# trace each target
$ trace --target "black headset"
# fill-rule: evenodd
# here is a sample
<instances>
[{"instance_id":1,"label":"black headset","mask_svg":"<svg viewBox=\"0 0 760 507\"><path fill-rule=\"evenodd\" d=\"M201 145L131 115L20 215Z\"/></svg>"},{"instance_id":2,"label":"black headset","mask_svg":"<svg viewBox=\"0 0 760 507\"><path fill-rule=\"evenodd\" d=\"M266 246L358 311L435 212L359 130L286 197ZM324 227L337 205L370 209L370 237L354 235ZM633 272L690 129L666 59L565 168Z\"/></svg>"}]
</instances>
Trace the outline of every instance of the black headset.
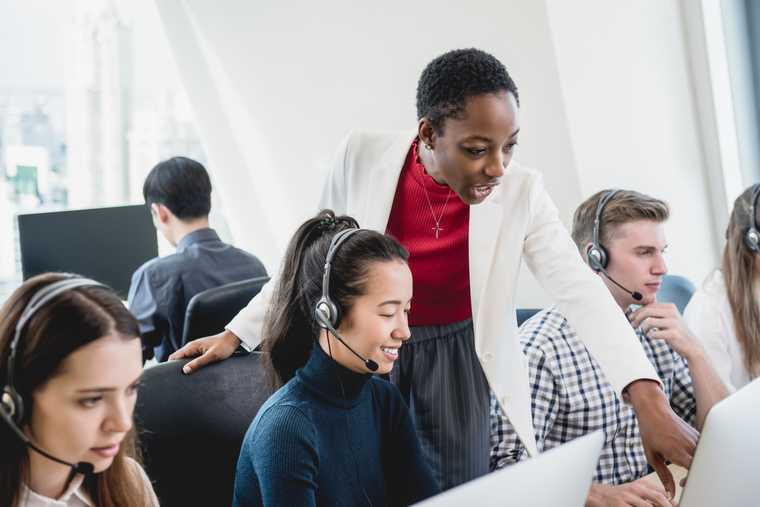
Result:
<instances>
[{"instance_id":1,"label":"black headset","mask_svg":"<svg viewBox=\"0 0 760 507\"><path fill-rule=\"evenodd\" d=\"M349 228L336 233L331 242L326 257L322 285L322 295L315 306L314 313L315 320L321 328L329 331L352 353L363 362L368 369L373 372L377 370L379 366L374 360L364 357L355 351L336 330L340 323L342 316L338 305L335 304L330 297L329 290L329 284L331 268L331 263L339 247L353 234L364 229L356 228Z\"/></svg>"},{"instance_id":2,"label":"black headset","mask_svg":"<svg viewBox=\"0 0 760 507\"><path fill-rule=\"evenodd\" d=\"M0 400L0 409L5 413L18 425L23 421L24 409L23 399L16 389L15 384L15 374L16 358L21 337L25 326L39 309L61 294L72 289L84 286L97 286L106 287L102 284L90 279L77 277L58 281L44 287L35 293L24 308L16 324L14 337L10 345L10 351L8 356L6 384L3 388Z\"/></svg>"},{"instance_id":3,"label":"black headset","mask_svg":"<svg viewBox=\"0 0 760 507\"><path fill-rule=\"evenodd\" d=\"M23 398L16 389L15 380L15 369L19 344L24 328L38 310L63 293L79 287L90 286L109 288L95 280L79 277L72 277L52 283L38 290L30 299L22 311L15 327L15 333L10 345L10 351L8 356L6 384L3 388L0 398L0 416L8 425L25 446L53 461L71 467L71 472L67 480L68 485L76 473L87 475L94 473L94 466L87 462L72 463L54 456L34 444L24 433L21 428L25 412Z\"/></svg>"},{"instance_id":4,"label":"black headset","mask_svg":"<svg viewBox=\"0 0 760 507\"><path fill-rule=\"evenodd\" d=\"M378 365L375 361L363 357L347 344L337 331L342 316L339 307L330 299L329 287L331 263L339 248L349 237L364 229L356 228L349 228L336 233L333 237L326 256L322 284L322 295L315 307L314 313L315 319L321 328L329 331L351 352L361 360L369 370L374 372L378 369ZM349 440L349 446L354 462L357 483L367 504L372 507L372 503L358 476L358 468L353 448ZM346 396L342 381L338 375L338 381L344 397ZM347 432L351 431L347 413L345 416Z\"/></svg>"},{"instance_id":5,"label":"black headset","mask_svg":"<svg viewBox=\"0 0 760 507\"><path fill-rule=\"evenodd\" d=\"M349 237L363 229L355 228L350 228L341 231L334 235L330 244L326 257L322 282L322 295L315 307L315 318L320 327L324 329L333 329L338 327L342 316L338 305L334 303L330 296L329 287L331 267L331 263L339 248Z\"/></svg>"},{"instance_id":6,"label":"black headset","mask_svg":"<svg viewBox=\"0 0 760 507\"><path fill-rule=\"evenodd\" d=\"M599 241L602 215L604 208L607 204L620 190L614 189L606 192L600 199L596 209L592 235L592 245L588 248L587 253L588 263L592 270L604 276L614 284L627 293L636 301L640 301L644 298L641 293L635 290L631 290L625 287L615 280L606 270L609 260L609 254Z\"/></svg>"},{"instance_id":7,"label":"black headset","mask_svg":"<svg viewBox=\"0 0 760 507\"><path fill-rule=\"evenodd\" d=\"M760 194L760 184L755 184L753 188L751 203L751 210L750 223L744 234L744 244L752 253L760 253L760 233L758 224L756 218L757 201Z\"/></svg>"},{"instance_id":8,"label":"black headset","mask_svg":"<svg viewBox=\"0 0 760 507\"><path fill-rule=\"evenodd\" d=\"M592 238L592 244L587 251L588 264L595 272L599 272L605 270L609 262L609 255L605 248L601 245L599 240L602 214L605 206L620 190L614 189L606 192L600 199L597 205L593 227Z\"/></svg>"}]
</instances>

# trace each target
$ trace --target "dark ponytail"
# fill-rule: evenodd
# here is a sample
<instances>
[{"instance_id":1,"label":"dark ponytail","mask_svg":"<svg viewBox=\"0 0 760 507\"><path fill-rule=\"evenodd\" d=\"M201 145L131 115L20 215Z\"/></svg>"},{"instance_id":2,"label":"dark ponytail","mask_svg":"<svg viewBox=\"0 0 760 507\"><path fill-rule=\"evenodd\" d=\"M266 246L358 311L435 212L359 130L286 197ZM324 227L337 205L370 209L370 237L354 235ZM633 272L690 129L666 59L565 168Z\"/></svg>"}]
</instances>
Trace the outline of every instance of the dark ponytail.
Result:
<instances>
[{"instance_id":1,"label":"dark ponytail","mask_svg":"<svg viewBox=\"0 0 760 507\"><path fill-rule=\"evenodd\" d=\"M306 221L298 229L287 247L280 274L263 326L264 367L273 389L278 388L292 378L296 370L306 364L319 332L319 328L314 318L314 309L322 294L322 279L325 260L333 236L344 229L358 228L357 220L348 216L336 216L332 210L323 210L317 216ZM369 266L373 262L404 261L408 260L408 253L395 239L375 231L363 230L352 236L343 244L331 263L330 296L343 316L349 311L355 298L366 293L366 282Z\"/></svg>"}]
</instances>

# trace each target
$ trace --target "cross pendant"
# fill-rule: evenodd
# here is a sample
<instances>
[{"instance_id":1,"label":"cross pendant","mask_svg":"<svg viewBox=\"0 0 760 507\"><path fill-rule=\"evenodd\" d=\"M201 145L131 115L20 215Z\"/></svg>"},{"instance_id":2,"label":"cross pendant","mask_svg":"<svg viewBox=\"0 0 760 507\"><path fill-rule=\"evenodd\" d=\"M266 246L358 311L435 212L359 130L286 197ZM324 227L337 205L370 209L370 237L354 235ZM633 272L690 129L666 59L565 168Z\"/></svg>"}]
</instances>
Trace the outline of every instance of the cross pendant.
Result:
<instances>
[{"instance_id":1,"label":"cross pendant","mask_svg":"<svg viewBox=\"0 0 760 507\"><path fill-rule=\"evenodd\" d=\"M435 238L438 239L440 231L444 229L438 225L440 224L436 223L436 225L430 229L433 229L435 232Z\"/></svg>"}]
</instances>

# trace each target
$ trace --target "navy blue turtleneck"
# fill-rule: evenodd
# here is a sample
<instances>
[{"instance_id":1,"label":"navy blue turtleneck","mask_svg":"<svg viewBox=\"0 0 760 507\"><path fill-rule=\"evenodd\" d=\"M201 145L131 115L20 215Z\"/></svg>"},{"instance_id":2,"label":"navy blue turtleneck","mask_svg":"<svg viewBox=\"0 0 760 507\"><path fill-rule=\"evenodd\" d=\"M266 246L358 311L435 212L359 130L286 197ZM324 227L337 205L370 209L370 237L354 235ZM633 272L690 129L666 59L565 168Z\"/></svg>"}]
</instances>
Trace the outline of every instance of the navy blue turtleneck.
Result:
<instances>
[{"instance_id":1,"label":"navy blue turtleneck","mask_svg":"<svg viewBox=\"0 0 760 507\"><path fill-rule=\"evenodd\" d=\"M317 345L313 349L307 364L285 385L271 396L261 408L246 434L238 461L234 490L233 507L370 506L378 507L409 505L436 494L439 490L421 450L408 409L396 387L383 379L367 374L355 373L338 364Z\"/></svg>"}]
</instances>

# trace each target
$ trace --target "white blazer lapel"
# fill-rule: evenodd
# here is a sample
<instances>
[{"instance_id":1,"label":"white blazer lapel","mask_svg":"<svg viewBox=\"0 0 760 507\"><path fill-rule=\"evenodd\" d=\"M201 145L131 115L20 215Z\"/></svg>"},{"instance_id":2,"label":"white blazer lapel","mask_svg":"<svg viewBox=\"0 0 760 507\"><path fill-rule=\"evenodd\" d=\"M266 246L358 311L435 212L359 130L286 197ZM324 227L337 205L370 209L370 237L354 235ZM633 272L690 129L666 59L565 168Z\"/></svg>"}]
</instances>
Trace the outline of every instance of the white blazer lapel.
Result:
<instances>
[{"instance_id":1,"label":"white blazer lapel","mask_svg":"<svg viewBox=\"0 0 760 507\"><path fill-rule=\"evenodd\" d=\"M405 159L417 131L413 132L404 132L394 141L377 164L370 177L366 181L368 186L362 190L365 196L365 204L362 215L358 220L362 227L376 230L381 232L385 232L393 203L400 173L403 167Z\"/></svg>"},{"instance_id":2,"label":"white blazer lapel","mask_svg":"<svg viewBox=\"0 0 760 507\"><path fill-rule=\"evenodd\" d=\"M503 217L503 208L501 204L501 187L497 187L492 195L485 202L470 207L468 242L471 305L476 332L478 328L478 324L480 304L494 261L494 252L500 233ZM476 333L476 346L478 342Z\"/></svg>"},{"instance_id":3,"label":"white blazer lapel","mask_svg":"<svg viewBox=\"0 0 760 507\"><path fill-rule=\"evenodd\" d=\"M505 213L505 193L501 185L487 201L470 207L469 252L470 286L476 351L490 385L518 435L532 457L537 454L531 411L531 401L527 371L521 347L515 334L514 317L509 315L514 288L510 283L517 277L511 266L519 265L512 256L521 254L520 246L513 248L497 248L499 243L519 242L519 238L509 237L515 230L503 230Z\"/></svg>"}]
</instances>

